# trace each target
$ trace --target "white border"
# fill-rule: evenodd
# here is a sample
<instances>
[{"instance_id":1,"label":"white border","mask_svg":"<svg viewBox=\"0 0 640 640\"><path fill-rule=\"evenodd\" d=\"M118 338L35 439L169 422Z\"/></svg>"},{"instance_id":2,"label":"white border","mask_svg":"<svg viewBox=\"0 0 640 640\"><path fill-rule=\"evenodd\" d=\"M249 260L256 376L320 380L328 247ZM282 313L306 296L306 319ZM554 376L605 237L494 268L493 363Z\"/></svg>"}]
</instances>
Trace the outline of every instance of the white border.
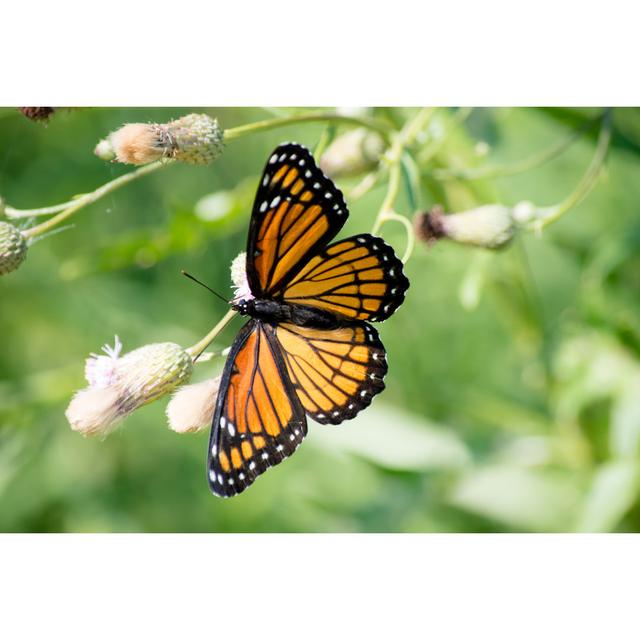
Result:
<instances>
[{"instance_id":1,"label":"white border","mask_svg":"<svg viewBox=\"0 0 640 640\"><path fill-rule=\"evenodd\" d=\"M295 0L208 3L189 0L172 3L113 0L90 7L78 1L4 3L0 9L2 78L0 82L0 104L225 106L314 105L595 105L638 105L637 48L638 7L625 0L574 3L544 0L529 3L500 0L460 0L441 4L403 0L360 3L329 0L308 5Z\"/></svg>"},{"instance_id":2,"label":"white border","mask_svg":"<svg viewBox=\"0 0 640 640\"><path fill-rule=\"evenodd\" d=\"M293 535L3 536L0 549L1 583L0 637L7 638L159 638L331 638L488 638L492 640L637 638L637 577L640 573L639 540L637 536L559 535L357 535L297 536Z\"/></svg>"}]
</instances>

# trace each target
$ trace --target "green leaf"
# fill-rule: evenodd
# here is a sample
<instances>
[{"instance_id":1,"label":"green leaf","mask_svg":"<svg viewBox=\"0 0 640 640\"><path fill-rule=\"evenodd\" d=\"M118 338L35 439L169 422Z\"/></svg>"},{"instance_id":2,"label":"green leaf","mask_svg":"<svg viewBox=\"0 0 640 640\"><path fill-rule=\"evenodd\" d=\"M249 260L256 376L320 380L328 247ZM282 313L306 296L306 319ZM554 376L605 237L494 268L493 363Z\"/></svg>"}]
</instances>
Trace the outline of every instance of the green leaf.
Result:
<instances>
[{"instance_id":1,"label":"green leaf","mask_svg":"<svg viewBox=\"0 0 640 640\"><path fill-rule=\"evenodd\" d=\"M343 451L360 456L378 465L392 469L414 471L422 471L434 469L459 468L468 463L470 454L466 446L451 430L432 423L419 416L389 407L375 406L360 414L356 419L338 427L319 425L310 430L309 440L318 446L337 451Z\"/></svg>"},{"instance_id":2,"label":"green leaf","mask_svg":"<svg viewBox=\"0 0 640 640\"><path fill-rule=\"evenodd\" d=\"M480 251L473 254L468 268L460 284L458 291L458 296L461 306L467 311L473 311L478 307L482 294L485 285L487 269L492 256L489 252L484 251Z\"/></svg>"},{"instance_id":3,"label":"green leaf","mask_svg":"<svg viewBox=\"0 0 640 640\"><path fill-rule=\"evenodd\" d=\"M530 469L495 465L475 470L464 475L454 488L450 496L450 504L467 511L494 520L513 530L548 532L572 530L575 519L576 507L579 502L579 491L571 475Z\"/></svg>"},{"instance_id":4,"label":"green leaf","mask_svg":"<svg viewBox=\"0 0 640 640\"><path fill-rule=\"evenodd\" d=\"M576 530L582 532L608 532L614 530L622 518L636 501L640 487L640 464L633 460L613 462L602 466L596 473L590 490L587 496Z\"/></svg>"},{"instance_id":5,"label":"green leaf","mask_svg":"<svg viewBox=\"0 0 640 640\"><path fill-rule=\"evenodd\" d=\"M634 378L629 381L618 397L612 410L610 433L610 446L612 455L619 457L636 456L640 449L640 378Z\"/></svg>"},{"instance_id":6,"label":"green leaf","mask_svg":"<svg viewBox=\"0 0 640 640\"><path fill-rule=\"evenodd\" d=\"M402 156L401 163L402 174L410 210L413 212L420 210L420 171L414 159L410 154L405 152Z\"/></svg>"}]
</instances>

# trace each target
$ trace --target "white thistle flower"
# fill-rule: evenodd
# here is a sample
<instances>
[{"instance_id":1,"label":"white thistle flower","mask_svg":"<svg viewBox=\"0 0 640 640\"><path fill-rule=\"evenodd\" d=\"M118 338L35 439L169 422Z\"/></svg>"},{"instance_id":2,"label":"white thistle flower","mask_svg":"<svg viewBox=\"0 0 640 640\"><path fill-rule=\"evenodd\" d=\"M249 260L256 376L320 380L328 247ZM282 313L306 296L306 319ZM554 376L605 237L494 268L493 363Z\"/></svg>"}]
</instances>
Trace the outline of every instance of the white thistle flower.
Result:
<instances>
[{"instance_id":1,"label":"white thistle flower","mask_svg":"<svg viewBox=\"0 0 640 640\"><path fill-rule=\"evenodd\" d=\"M180 387L175 393L167 406L166 413L170 428L178 433L191 433L201 431L211 425L218 394L221 376L201 382Z\"/></svg>"},{"instance_id":2,"label":"white thistle flower","mask_svg":"<svg viewBox=\"0 0 640 640\"><path fill-rule=\"evenodd\" d=\"M249 286L246 270L246 252L242 252L231 262L231 276L234 286L234 294L232 302L236 302L242 300L247 300L254 299L254 297Z\"/></svg>"},{"instance_id":3,"label":"white thistle flower","mask_svg":"<svg viewBox=\"0 0 640 640\"><path fill-rule=\"evenodd\" d=\"M93 354L85 361L85 376L90 388L103 389L113 385L116 379L116 364L122 349L122 343L116 334L114 342L114 348L106 344L102 347L102 351L107 355Z\"/></svg>"}]
</instances>

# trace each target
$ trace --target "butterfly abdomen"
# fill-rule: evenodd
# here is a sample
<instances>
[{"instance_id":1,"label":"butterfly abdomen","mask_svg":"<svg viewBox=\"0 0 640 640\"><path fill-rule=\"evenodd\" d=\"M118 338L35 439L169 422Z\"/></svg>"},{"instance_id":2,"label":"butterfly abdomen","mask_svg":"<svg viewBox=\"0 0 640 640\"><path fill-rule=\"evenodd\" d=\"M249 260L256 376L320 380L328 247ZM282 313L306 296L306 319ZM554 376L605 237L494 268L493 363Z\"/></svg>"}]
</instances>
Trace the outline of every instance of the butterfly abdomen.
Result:
<instances>
[{"instance_id":1,"label":"butterfly abdomen","mask_svg":"<svg viewBox=\"0 0 640 640\"><path fill-rule=\"evenodd\" d=\"M336 315L325 310L303 305L282 303L275 300L265 300L255 299L240 302L236 307L240 313L268 323L290 323L298 326L325 330L338 328L342 324Z\"/></svg>"}]
</instances>

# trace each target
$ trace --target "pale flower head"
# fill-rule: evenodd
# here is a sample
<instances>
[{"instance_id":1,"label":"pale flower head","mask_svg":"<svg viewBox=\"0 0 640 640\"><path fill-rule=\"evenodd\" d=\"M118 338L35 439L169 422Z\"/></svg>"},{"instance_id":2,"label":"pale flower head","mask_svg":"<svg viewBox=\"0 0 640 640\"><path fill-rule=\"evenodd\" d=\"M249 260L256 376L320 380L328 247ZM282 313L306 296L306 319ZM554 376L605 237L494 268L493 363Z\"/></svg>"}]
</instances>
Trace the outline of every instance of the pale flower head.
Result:
<instances>
[{"instance_id":1,"label":"pale flower head","mask_svg":"<svg viewBox=\"0 0 640 640\"><path fill-rule=\"evenodd\" d=\"M233 282L234 290L234 294L232 302L237 302L241 300L250 300L254 298L249 285L246 270L246 264L247 256L246 252L242 252L231 262L231 278Z\"/></svg>"},{"instance_id":2,"label":"pale flower head","mask_svg":"<svg viewBox=\"0 0 640 640\"><path fill-rule=\"evenodd\" d=\"M218 394L221 376L201 382L180 387L175 393L167 406L166 413L170 428L178 433L191 433L201 431L211 425Z\"/></svg>"}]
</instances>

